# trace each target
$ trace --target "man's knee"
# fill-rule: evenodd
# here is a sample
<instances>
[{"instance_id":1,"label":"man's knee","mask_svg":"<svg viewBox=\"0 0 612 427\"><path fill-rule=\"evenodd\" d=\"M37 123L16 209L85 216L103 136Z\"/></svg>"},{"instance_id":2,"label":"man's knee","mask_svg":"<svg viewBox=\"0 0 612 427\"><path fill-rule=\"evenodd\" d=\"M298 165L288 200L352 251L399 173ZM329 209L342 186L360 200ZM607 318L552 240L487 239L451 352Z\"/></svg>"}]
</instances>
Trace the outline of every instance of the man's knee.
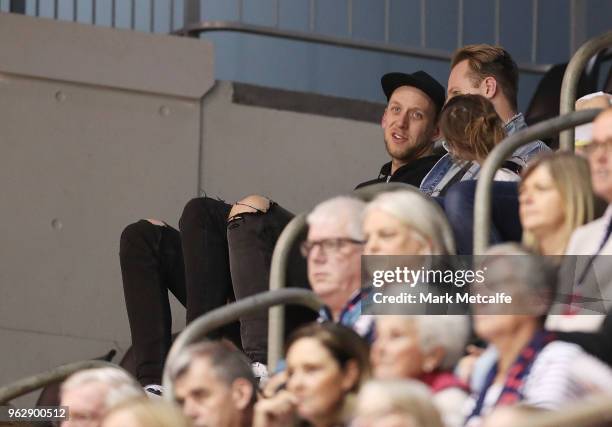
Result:
<instances>
[{"instance_id":1,"label":"man's knee","mask_svg":"<svg viewBox=\"0 0 612 427\"><path fill-rule=\"evenodd\" d=\"M474 201L476 185L476 181L464 181L451 186L444 197L444 208L448 217L468 215L473 212Z\"/></svg>"},{"instance_id":2,"label":"man's knee","mask_svg":"<svg viewBox=\"0 0 612 427\"><path fill-rule=\"evenodd\" d=\"M232 207L228 216L228 220L238 215L245 213L255 213L259 212L263 213L267 212L270 206L270 201L268 198L258 195L250 195L235 203Z\"/></svg>"},{"instance_id":3,"label":"man's knee","mask_svg":"<svg viewBox=\"0 0 612 427\"><path fill-rule=\"evenodd\" d=\"M125 227L121 234L120 241L120 255L126 255L130 248L134 248L140 244L151 240L154 235L159 232L159 226L166 226L162 221L150 219L142 219Z\"/></svg>"},{"instance_id":4,"label":"man's knee","mask_svg":"<svg viewBox=\"0 0 612 427\"><path fill-rule=\"evenodd\" d=\"M205 223L207 224L213 222L216 224L219 222L223 224L230 208L230 206L223 201L206 197L198 197L190 200L184 207L179 223L179 228L182 230L194 228L200 228Z\"/></svg>"}]
</instances>

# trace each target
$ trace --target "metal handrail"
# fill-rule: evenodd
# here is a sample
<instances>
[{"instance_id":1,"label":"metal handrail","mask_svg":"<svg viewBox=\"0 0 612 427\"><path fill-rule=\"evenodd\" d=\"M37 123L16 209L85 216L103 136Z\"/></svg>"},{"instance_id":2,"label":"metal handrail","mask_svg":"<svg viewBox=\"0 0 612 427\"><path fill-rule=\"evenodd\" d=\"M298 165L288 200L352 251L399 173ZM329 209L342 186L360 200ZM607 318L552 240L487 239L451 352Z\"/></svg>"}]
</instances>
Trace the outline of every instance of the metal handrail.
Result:
<instances>
[{"instance_id":1,"label":"metal handrail","mask_svg":"<svg viewBox=\"0 0 612 427\"><path fill-rule=\"evenodd\" d=\"M535 140L552 136L562 130L592 121L601 110L597 108L573 112L553 118L536 124L507 137L493 149L482 166L477 182L475 198L474 227L474 255L484 254L489 242L491 215L491 192L495 173L505 160L518 148Z\"/></svg>"},{"instance_id":2,"label":"metal handrail","mask_svg":"<svg viewBox=\"0 0 612 427\"><path fill-rule=\"evenodd\" d=\"M292 244L306 227L306 214L302 213L293 218L285 227L281 233L275 245L271 262L269 287L270 291L273 291L285 288L288 259L290 255ZM278 362L282 356L283 348L284 326L284 321L285 311L284 306L280 305L270 308L268 320L268 341L267 360L268 368L273 372L276 368Z\"/></svg>"},{"instance_id":3,"label":"metal handrail","mask_svg":"<svg viewBox=\"0 0 612 427\"><path fill-rule=\"evenodd\" d=\"M229 31L274 37L311 43L316 43L340 47L391 54L429 59L450 61L453 53L437 49L401 46L392 44L349 39L300 31L296 31L230 21L203 21L196 23L191 23L171 34L186 36L197 35L201 33L216 31ZM533 73L544 74L551 68L551 64L535 64L521 63L517 65L520 70Z\"/></svg>"},{"instance_id":4,"label":"metal handrail","mask_svg":"<svg viewBox=\"0 0 612 427\"><path fill-rule=\"evenodd\" d=\"M170 378L169 367L174 359L186 346L204 339L207 333L219 327L239 319L242 316L281 304L292 304L301 305L317 311L321 308L322 304L318 297L311 290L292 288L269 291L254 295L233 303L213 310L201 316L189 324L176 338L169 352L164 369L162 380L165 398L172 401L174 397L173 389Z\"/></svg>"},{"instance_id":5,"label":"metal handrail","mask_svg":"<svg viewBox=\"0 0 612 427\"><path fill-rule=\"evenodd\" d=\"M119 366L110 362L97 360L91 360L89 361L82 361L64 365L55 368L49 371L21 379L0 388L0 405L6 404L13 399L31 392L47 385L63 380L79 370L95 368L110 367L124 369Z\"/></svg>"},{"instance_id":6,"label":"metal handrail","mask_svg":"<svg viewBox=\"0 0 612 427\"><path fill-rule=\"evenodd\" d=\"M581 46L573 56L568 65L564 74L561 88L560 99L560 114L563 115L575 110L578 84L583 71L591 57L603 49L612 45L612 30L588 41ZM574 151L574 127L570 129L560 133L560 149Z\"/></svg>"}]
</instances>

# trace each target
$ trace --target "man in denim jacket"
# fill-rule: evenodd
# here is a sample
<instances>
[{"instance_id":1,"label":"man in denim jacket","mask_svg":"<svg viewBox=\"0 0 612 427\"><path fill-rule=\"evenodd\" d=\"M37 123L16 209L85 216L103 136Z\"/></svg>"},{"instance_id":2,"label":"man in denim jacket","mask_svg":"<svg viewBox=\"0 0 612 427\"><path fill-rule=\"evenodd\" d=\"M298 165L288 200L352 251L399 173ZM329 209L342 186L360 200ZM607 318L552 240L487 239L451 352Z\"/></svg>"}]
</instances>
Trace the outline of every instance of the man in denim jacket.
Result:
<instances>
[{"instance_id":1,"label":"man in denim jacket","mask_svg":"<svg viewBox=\"0 0 612 427\"><path fill-rule=\"evenodd\" d=\"M466 46L456 51L451 62L451 70L448 82L448 99L461 94L479 94L490 100L505 125L506 134L510 135L527 127L524 117L517 109L518 67L507 51L500 47L480 44ZM480 171L480 165L474 162L457 161L448 152L434 166L421 183L420 188L425 194L444 198L439 200L446 212L456 237L458 254L472 254L472 240L474 199L476 180ZM494 202L492 239L496 241L520 239L521 231L518 215L517 183L503 182L494 182L493 197ZM505 165L519 174L531 158L542 152L551 150L541 141L536 140L516 150Z\"/></svg>"},{"instance_id":2,"label":"man in denim jacket","mask_svg":"<svg viewBox=\"0 0 612 427\"><path fill-rule=\"evenodd\" d=\"M451 62L451 70L448 82L448 99L458 95L467 94L479 94L490 100L499 116L505 124L505 129L508 135L527 127L524 117L517 109L518 69L516 64L507 51L500 47L482 44L478 45L468 45L456 51ZM470 167L463 162L454 160L448 152L436 164L425 177L419 188L425 193L432 196L442 196L454 182L476 179L481 167L474 162ZM520 171L533 156L549 149L543 142L538 140L521 147L514 152L510 160L516 165L516 171Z\"/></svg>"}]
</instances>

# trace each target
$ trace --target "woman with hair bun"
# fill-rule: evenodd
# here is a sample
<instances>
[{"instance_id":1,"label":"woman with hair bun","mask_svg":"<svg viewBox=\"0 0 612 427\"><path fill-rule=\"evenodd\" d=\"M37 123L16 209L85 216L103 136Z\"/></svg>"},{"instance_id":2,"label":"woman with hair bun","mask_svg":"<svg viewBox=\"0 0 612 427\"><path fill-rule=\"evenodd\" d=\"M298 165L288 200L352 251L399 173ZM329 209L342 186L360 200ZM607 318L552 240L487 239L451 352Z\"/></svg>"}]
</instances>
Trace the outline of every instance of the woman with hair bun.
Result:
<instances>
[{"instance_id":1,"label":"woman with hair bun","mask_svg":"<svg viewBox=\"0 0 612 427\"><path fill-rule=\"evenodd\" d=\"M446 147L456 161L463 161L467 164L464 166L468 169L472 161L482 165L488 155L498 143L502 141L506 136L502 121L496 112L491 102L483 96L477 95L463 95L454 97L448 101L441 113L440 128L446 142ZM519 181L518 165L508 160L496 173L494 179L498 181Z\"/></svg>"}]
</instances>

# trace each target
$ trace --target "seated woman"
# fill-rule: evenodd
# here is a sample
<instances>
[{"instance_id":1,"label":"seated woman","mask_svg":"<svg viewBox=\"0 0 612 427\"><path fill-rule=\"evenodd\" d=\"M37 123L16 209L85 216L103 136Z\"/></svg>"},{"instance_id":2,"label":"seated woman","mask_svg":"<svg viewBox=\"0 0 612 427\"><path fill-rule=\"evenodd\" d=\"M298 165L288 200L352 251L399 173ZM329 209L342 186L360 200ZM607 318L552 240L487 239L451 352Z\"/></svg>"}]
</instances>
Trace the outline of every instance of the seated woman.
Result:
<instances>
[{"instance_id":1,"label":"seated woman","mask_svg":"<svg viewBox=\"0 0 612 427\"><path fill-rule=\"evenodd\" d=\"M416 379L428 386L433 395L433 402L442 415L446 426L459 426L463 420L461 410L468 395L468 388L452 374L452 369L463 354L469 335L469 323L467 317L458 315L402 316L383 315L376 318L376 338L371 349L371 358L375 379Z\"/></svg>"},{"instance_id":2,"label":"seated woman","mask_svg":"<svg viewBox=\"0 0 612 427\"><path fill-rule=\"evenodd\" d=\"M367 343L349 328L330 322L309 324L295 331L286 344L287 380L285 388L269 398L262 399L255 405L254 427L269 427L299 425L305 425L317 427L332 427L349 425L353 411L353 400L360 387L370 376L370 368Z\"/></svg>"},{"instance_id":3,"label":"seated woman","mask_svg":"<svg viewBox=\"0 0 612 427\"><path fill-rule=\"evenodd\" d=\"M373 380L366 383L359 393L357 403L356 418L353 427L443 427L443 423L437 410L431 402L431 394L426 386L416 381L404 380Z\"/></svg>"},{"instance_id":4,"label":"seated woman","mask_svg":"<svg viewBox=\"0 0 612 427\"><path fill-rule=\"evenodd\" d=\"M506 136L502 121L496 112L491 102L483 96L477 95L462 95L451 98L442 110L439 123L440 129L446 141L447 147L455 161L465 162L465 170L459 178L463 178L470 173L471 162L475 162L482 166L488 155L498 143L502 141ZM496 181L519 181L520 177L518 174L519 166L507 160L495 176ZM477 173L470 178L477 178L480 167Z\"/></svg>"},{"instance_id":5,"label":"seated woman","mask_svg":"<svg viewBox=\"0 0 612 427\"><path fill-rule=\"evenodd\" d=\"M455 417L467 394L467 388L449 372L462 354L469 334L469 325L465 316L434 315L430 316L401 316L383 315L376 318L376 335L371 354L375 377L385 379L417 379L428 385L436 396L434 401L442 413L447 425L458 425L462 419ZM391 255L418 256L398 259L402 261L426 261L424 255L449 255L454 253L454 244L449 226L438 204L418 193L409 191L396 191L381 194L368 204L365 211L363 224L365 241L364 255ZM438 256L435 260L441 262L442 257Z\"/></svg>"},{"instance_id":6,"label":"seated woman","mask_svg":"<svg viewBox=\"0 0 612 427\"><path fill-rule=\"evenodd\" d=\"M363 226L365 241L364 255L451 255L455 253L455 247L451 229L443 212L436 203L419 193L399 190L380 194L367 205L364 215Z\"/></svg>"},{"instance_id":7,"label":"seated woman","mask_svg":"<svg viewBox=\"0 0 612 427\"><path fill-rule=\"evenodd\" d=\"M519 211L523 232L523 245L535 253L547 256L559 256L564 254L572 232L578 227L592 220L594 216L594 197L588 163L583 158L567 152L550 152L541 155L530 163L522 173L522 181L519 186ZM595 330L602 321L603 315L575 316L565 316L558 314L547 317L546 327L551 330ZM600 346L602 340L595 336L579 334L565 335L558 338L578 343L585 349L601 358L607 349ZM471 385L471 389L478 389L484 378L484 370L488 369L496 355L490 348L479 360Z\"/></svg>"},{"instance_id":8,"label":"seated woman","mask_svg":"<svg viewBox=\"0 0 612 427\"><path fill-rule=\"evenodd\" d=\"M443 206L453 230L456 240L458 254L473 254L473 226L476 180L479 176L482 165L489 154L506 136L503 124L490 102L484 97L477 95L462 95L453 98L445 105L440 118L440 128L446 139L447 148L457 162L463 165L462 170L444 189L440 194L440 202ZM518 216L518 206L516 182L520 180L519 174L522 166L508 159L494 175L493 197L495 201L492 207L492 227L490 239L494 242L519 241L521 234L520 224Z\"/></svg>"},{"instance_id":9,"label":"seated woman","mask_svg":"<svg viewBox=\"0 0 612 427\"><path fill-rule=\"evenodd\" d=\"M539 254L546 255L562 255L566 253L566 249L570 236L576 228L594 219L594 197L588 163L583 158L567 152L546 153L530 163L523 173L519 191L519 211L523 232L523 245Z\"/></svg>"},{"instance_id":10,"label":"seated woman","mask_svg":"<svg viewBox=\"0 0 612 427\"><path fill-rule=\"evenodd\" d=\"M473 304L475 333L495 348L498 356L496 362L488 371L482 386L469 400L464 408L467 426L480 425L483 417L499 406L521 403L539 408L553 410L585 397L593 390L592 384L584 384L580 375L571 369L572 364L580 363L585 378L592 372L608 378L608 384L612 384L612 371L601 362L583 351L578 345L557 340L556 335L544 328L544 320L553 298L556 282L556 269L553 264L533 255L516 244L505 244L490 248L478 269L488 268L485 281L479 292L502 293L511 297L511 304Z\"/></svg>"}]
</instances>

